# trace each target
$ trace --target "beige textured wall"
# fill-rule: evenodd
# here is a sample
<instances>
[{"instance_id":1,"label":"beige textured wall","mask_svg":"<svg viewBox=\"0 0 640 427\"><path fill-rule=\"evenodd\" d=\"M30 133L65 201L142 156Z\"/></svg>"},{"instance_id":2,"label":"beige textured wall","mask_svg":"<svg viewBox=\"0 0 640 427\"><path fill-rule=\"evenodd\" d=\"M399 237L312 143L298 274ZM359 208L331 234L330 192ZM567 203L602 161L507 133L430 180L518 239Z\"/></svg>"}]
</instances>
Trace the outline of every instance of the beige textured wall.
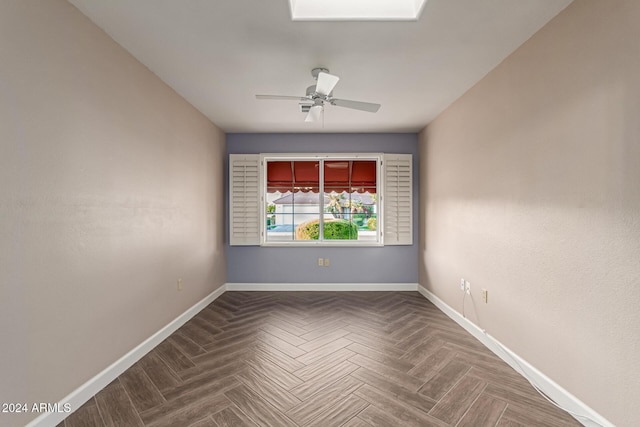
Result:
<instances>
[{"instance_id":1,"label":"beige textured wall","mask_svg":"<svg viewBox=\"0 0 640 427\"><path fill-rule=\"evenodd\" d=\"M463 298L457 287L462 276L471 282L473 303L466 306L469 318L617 426L640 426L640 185L640 3L636 0L577 0L438 117L420 135L421 212L420 217L420 283L460 312ZM489 305L481 303L481 287L489 290Z\"/></svg>"},{"instance_id":2,"label":"beige textured wall","mask_svg":"<svg viewBox=\"0 0 640 427\"><path fill-rule=\"evenodd\" d=\"M225 277L223 203L223 133L67 2L60 0L1 0L0 11L0 402L57 402L224 283ZM0 425L19 425L36 415L12 418L0 413ZM186 289L177 293L177 278L183 278Z\"/></svg>"}]
</instances>

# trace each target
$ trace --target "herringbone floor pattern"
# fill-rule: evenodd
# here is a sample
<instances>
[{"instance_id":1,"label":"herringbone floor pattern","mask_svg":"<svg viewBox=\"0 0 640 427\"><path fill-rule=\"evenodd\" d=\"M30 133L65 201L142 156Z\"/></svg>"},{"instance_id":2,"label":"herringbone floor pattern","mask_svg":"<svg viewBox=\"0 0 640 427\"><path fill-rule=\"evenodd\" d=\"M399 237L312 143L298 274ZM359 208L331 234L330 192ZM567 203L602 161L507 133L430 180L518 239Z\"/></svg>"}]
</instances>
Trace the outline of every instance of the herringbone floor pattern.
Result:
<instances>
[{"instance_id":1,"label":"herringbone floor pattern","mask_svg":"<svg viewBox=\"0 0 640 427\"><path fill-rule=\"evenodd\" d=\"M354 427L377 426L501 426L562 426L579 425L576 421L544 400L523 378L416 292L305 293L261 292L228 292L205 309L65 420L64 427L89 426L271 426L337 426Z\"/></svg>"}]
</instances>

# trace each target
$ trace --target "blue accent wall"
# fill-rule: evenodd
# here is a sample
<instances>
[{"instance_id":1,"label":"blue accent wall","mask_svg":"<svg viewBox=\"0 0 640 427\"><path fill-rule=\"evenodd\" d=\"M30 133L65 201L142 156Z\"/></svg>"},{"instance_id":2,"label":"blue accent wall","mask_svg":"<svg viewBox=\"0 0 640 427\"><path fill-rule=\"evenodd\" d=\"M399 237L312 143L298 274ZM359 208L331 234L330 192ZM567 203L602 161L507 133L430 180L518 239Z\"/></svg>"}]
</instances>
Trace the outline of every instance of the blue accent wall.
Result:
<instances>
[{"instance_id":1,"label":"blue accent wall","mask_svg":"<svg viewBox=\"0 0 640 427\"><path fill-rule=\"evenodd\" d=\"M413 246L363 247L283 247L229 246L228 208L229 204L228 181L226 187L226 202L227 209L226 234L227 283L418 283L418 277L418 161L418 134L231 134L227 135L226 176L228 180L228 154L283 153L361 153L365 152L380 153L401 153L413 155ZM330 258L330 267L317 267L317 259Z\"/></svg>"}]
</instances>

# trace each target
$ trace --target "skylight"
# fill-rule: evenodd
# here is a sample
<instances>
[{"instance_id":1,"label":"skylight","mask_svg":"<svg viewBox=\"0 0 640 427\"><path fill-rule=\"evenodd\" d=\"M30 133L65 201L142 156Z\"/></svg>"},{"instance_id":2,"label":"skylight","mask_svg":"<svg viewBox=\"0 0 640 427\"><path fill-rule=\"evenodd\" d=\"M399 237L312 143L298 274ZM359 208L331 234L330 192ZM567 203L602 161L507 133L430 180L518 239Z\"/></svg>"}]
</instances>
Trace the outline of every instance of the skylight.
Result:
<instances>
[{"instance_id":1,"label":"skylight","mask_svg":"<svg viewBox=\"0 0 640 427\"><path fill-rule=\"evenodd\" d=\"M292 20L338 21L343 20L349 21L370 20L391 21L414 20L418 19L427 0L289 0L291 10Z\"/></svg>"}]
</instances>

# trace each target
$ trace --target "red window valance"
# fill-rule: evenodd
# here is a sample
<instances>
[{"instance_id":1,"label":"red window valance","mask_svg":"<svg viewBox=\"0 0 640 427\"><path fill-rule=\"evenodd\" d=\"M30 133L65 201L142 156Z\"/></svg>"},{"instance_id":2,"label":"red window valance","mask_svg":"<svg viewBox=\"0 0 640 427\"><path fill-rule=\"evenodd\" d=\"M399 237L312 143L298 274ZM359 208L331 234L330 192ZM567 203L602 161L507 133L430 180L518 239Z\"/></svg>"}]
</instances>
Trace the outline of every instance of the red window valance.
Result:
<instances>
[{"instance_id":1,"label":"red window valance","mask_svg":"<svg viewBox=\"0 0 640 427\"><path fill-rule=\"evenodd\" d=\"M319 181L320 177L318 161L269 161L267 164L267 191L271 193L279 191L284 192L291 191L296 192L301 191L306 192L310 191L319 192Z\"/></svg>"},{"instance_id":2,"label":"red window valance","mask_svg":"<svg viewBox=\"0 0 640 427\"><path fill-rule=\"evenodd\" d=\"M376 160L326 160L324 164L324 192L330 192L376 192ZM320 187L319 161L294 161L267 161L267 193L309 191L318 192Z\"/></svg>"}]
</instances>

